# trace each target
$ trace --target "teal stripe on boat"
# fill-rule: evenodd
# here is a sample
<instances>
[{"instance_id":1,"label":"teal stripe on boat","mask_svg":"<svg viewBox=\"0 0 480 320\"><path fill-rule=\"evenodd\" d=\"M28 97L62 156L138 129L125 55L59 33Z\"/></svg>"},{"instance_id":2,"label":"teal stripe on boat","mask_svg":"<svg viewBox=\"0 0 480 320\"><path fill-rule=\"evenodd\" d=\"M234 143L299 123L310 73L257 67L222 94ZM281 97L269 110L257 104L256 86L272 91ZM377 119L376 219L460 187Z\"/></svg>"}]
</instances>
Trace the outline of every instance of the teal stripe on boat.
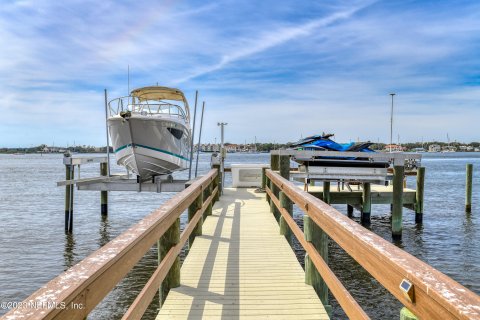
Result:
<instances>
[{"instance_id":1,"label":"teal stripe on boat","mask_svg":"<svg viewBox=\"0 0 480 320\"><path fill-rule=\"evenodd\" d=\"M136 146L152 150L170 155L177 157L184 160L189 161L189 159L177 154L161 149L154 148L152 147L139 144L136 144L133 146L138 147ZM134 144L127 144L116 149L115 152L115 153L119 151L128 147L132 146Z\"/></svg>"},{"instance_id":2,"label":"teal stripe on boat","mask_svg":"<svg viewBox=\"0 0 480 320\"><path fill-rule=\"evenodd\" d=\"M131 144L127 144L127 145L122 146L118 148L114 151L115 153L130 146L131 146Z\"/></svg>"}]
</instances>

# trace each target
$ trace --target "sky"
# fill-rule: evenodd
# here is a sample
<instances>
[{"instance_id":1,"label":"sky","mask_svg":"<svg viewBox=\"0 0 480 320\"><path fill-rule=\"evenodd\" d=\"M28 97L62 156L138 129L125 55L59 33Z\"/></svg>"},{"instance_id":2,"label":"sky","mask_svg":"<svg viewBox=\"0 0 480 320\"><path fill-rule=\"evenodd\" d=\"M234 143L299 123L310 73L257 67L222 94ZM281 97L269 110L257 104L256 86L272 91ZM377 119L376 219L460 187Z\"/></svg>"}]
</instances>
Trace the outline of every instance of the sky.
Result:
<instances>
[{"instance_id":1,"label":"sky","mask_svg":"<svg viewBox=\"0 0 480 320\"><path fill-rule=\"evenodd\" d=\"M480 141L480 1L379 1L347 0L343 1L225 0L208 1L140 0L133 1L53 0L3 0L0 9L0 111L2 118L0 129L0 147L47 145L106 145L104 102L104 89L108 90L109 100L128 93L127 71L130 67L130 89L155 84L178 88L184 92L193 110L195 90L199 90L199 102L206 102L202 142L218 142L220 134L217 122L228 122L225 131L226 141L234 143L269 142L283 143L321 132L334 133L338 142L359 141L389 142L391 93L395 93L393 128L394 142L447 141L447 133L452 141Z\"/></svg>"}]
</instances>

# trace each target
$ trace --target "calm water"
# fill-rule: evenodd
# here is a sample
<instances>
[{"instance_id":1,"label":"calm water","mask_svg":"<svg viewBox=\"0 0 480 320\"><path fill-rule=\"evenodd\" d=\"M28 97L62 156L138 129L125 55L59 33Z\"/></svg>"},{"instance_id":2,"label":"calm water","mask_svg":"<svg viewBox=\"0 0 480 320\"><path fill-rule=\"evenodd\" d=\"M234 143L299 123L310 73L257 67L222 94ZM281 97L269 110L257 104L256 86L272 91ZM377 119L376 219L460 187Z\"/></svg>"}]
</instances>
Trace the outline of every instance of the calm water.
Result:
<instances>
[{"instance_id":1,"label":"calm water","mask_svg":"<svg viewBox=\"0 0 480 320\"><path fill-rule=\"evenodd\" d=\"M109 194L109 216L103 220L100 214L100 192L76 191L74 202L74 233L70 236L64 235L64 188L56 187L55 182L64 179L65 173L61 155L0 155L0 301L21 301L44 284L118 235L168 199L172 194L127 193L119 192ZM403 240L396 245L425 261L475 292L480 293L480 208L480 154L468 153L426 154L422 163L426 168L426 183L424 224L418 227L414 222L414 213L405 209ZM330 267L373 319L398 319L400 304L336 245L330 244ZM142 260L90 315L89 319L116 319L121 317L156 267L156 248L152 248ZM371 230L390 242L389 206L375 205L372 209L372 219ZM472 214L464 213L465 163L474 163L474 191ZM228 154L228 163L254 162L258 163L269 162L269 154ZM98 175L99 169L97 165L86 165L81 168L81 177ZM199 175L209 169L209 154L201 154L199 164ZM331 298L334 309L334 318L346 318L335 301ZM144 318L150 319L154 317L158 304L153 303ZM295 213L297 221L301 223L301 212L297 209ZM336 206L342 213L346 214L346 206ZM113 167L111 172L123 172L123 168ZM301 250L297 248L298 259L303 263ZM178 178L186 178L187 172L179 173ZM355 212L354 220L359 221L359 212ZM411 179L408 186L414 187L415 181ZM230 176L226 177L226 184L230 185ZM1 316L6 310L0 310Z\"/></svg>"}]
</instances>

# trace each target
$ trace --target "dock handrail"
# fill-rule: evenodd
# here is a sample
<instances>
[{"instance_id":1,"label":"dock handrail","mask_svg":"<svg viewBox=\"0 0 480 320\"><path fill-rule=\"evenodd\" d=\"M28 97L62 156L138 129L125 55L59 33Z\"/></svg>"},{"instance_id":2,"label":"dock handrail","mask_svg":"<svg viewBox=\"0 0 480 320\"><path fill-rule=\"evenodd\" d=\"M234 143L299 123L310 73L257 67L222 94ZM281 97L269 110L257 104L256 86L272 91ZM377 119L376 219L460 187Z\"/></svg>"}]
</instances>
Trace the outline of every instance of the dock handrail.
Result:
<instances>
[{"instance_id":1,"label":"dock handrail","mask_svg":"<svg viewBox=\"0 0 480 320\"><path fill-rule=\"evenodd\" d=\"M122 319L140 319L172 267L186 241L195 234L195 230L207 209L211 207L218 191L218 173L217 169L211 169L207 174L195 181L187 188L170 199L152 213L80 262L49 282L22 302L19 308L11 310L1 319L84 319L126 275L158 240L173 228L179 228L179 218L182 213L200 199L201 204L197 206L193 215L176 243L169 247L160 264L136 299ZM209 196L203 201L205 193ZM71 306L83 306L76 308Z\"/></svg>"},{"instance_id":2,"label":"dock handrail","mask_svg":"<svg viewBox=\"0 0 480 320\"><path fill-rule=\"evenodd\" d=\"M480 298L474 293L452 279L437 270L349 219L335 209L319 199L302 190L288 180L268 168L265 173L267 179L266 191L300 243L311 257L316 268L333 294L348 316L353 319L365 318L363 310L359 310L351 300L351 296L344 290L343 285L338 286L339 280L330 270L313 245L305 241L303 233L297 225L286 209L282 208L279 200L269 186L270 182L274 185L301 209L319 227L389 291L405 306L421 319L480 319ZM414 286L414 299L411 303L399 288L403 280L409 281Z\"/></svg>"}]
</instances>

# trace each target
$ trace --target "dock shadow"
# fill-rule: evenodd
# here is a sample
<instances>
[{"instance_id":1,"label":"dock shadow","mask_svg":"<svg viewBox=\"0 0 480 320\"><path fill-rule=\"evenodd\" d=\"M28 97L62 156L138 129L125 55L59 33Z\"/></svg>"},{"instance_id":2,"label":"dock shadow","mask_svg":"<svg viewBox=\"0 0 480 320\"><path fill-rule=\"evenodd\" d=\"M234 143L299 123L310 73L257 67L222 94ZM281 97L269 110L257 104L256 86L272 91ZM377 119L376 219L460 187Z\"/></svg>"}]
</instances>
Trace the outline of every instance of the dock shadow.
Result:
<instances>
[{"instance_id":1,"label":"dock shadow","mask_svg":"<svg viewBox=\"0 0 480 320\"><path fill-rule=\"evenodd\" d=\"M238 299L240 287L239 268L239 241L233 243L232 240L239 239L240 231L240 222L241 202L234 202L234 212L233 217L227 217L227 211L228 207L224 207L219 215L213 236L208 236L211 242L206 256L206 260L199 279L199 283L210 283L215 277L214 270L215 260L219 248L220 242L229 242L229 250L227 258L226 282L224 285L224 294L216 294L209 292L208 294L202 293L202 289L193 289L200 294L193 295L192 307L189 312L187 319L197 319L202 318L207 301L222 305L222 319L226 318L235 320L239 319L240 302ZM228 239L221 237L224 224L227 219L232 219L232 228L230 238ZM233 300L233 303L228 303L225 297L237 297L237 300ZM224 308L228 305L228 309Z\"/></svg>"}]
</instances>

